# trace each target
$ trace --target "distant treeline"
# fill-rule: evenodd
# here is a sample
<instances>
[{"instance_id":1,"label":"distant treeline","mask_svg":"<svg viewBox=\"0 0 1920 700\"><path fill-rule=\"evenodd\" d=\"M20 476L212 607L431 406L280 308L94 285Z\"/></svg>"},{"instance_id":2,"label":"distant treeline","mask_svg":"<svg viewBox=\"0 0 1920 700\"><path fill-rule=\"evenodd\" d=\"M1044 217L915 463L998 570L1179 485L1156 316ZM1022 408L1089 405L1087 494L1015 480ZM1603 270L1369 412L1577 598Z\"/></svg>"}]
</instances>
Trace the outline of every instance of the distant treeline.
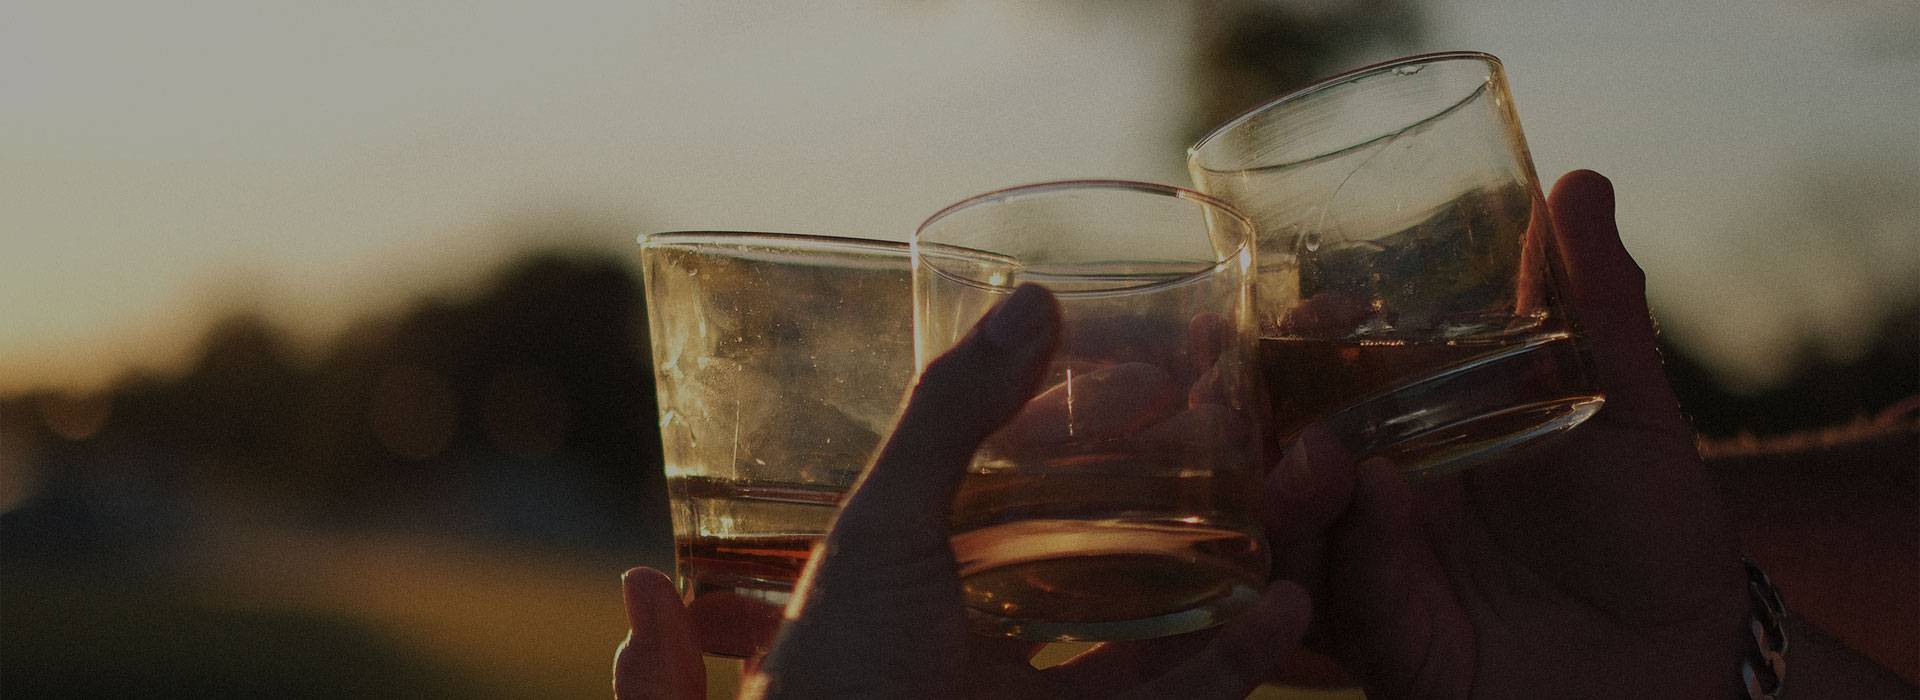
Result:
<instances>
[{"instance_id":1,"label":"distant treeline","mask_svg":"<svg viewBox=\"0 0 1920 700\"><path fill-rule=\"evenodd\" d=\"M1701 436L1723 439L1742 435L1771 436L1835 426L1875 415L1904 400L1920 394L1920 301L1909 301L1884 321L1859 357L1839 363L1818 352L1811 338L1804 339L1786 378L1753 396L1729 392L1711 370L1674 344L1662 343L1666 368L1682 407Z\"/></svg>"},{"instance_id":2,"label":"distant treeline","mask_svg":"<svg viewBox=\"0 0 1920 700\"><path fill-rule=\"evenodd\" d=\"M238 316L217 323L207 332L191 368L180 376L129 375L100 397L40 393L0 399L0 426L7 449L48 495L120 502L191 503L194 508L231 505L256 517L296 524L351 524L424 528L478 535L531 536L595 547L665 536L664 502L651 373L646 369L644 301L637 273L611 255L546 252L518 258L470 298L424 298L399 318L363 320L332 342L316 362L299 362L285 333L259 316Z\"/></svg>"},{"instance_id":3,"label":"distant treeline","mask_svg":"<svg viewBox=\"0 0 1920 700\"><path fill-rule=\"evenodd\" d=\"M423 299L397 318L364 320L331 343L317 359L302 362L282 331L258 315L229 318L210 328L190 369L180 376L129 375L100 397L41 392L0 399L1 497L29 486L45 496L99 504L137 521L182 510L233 506L253 517L301 524L420 528L605 547L665 537L664 496L641 284L629 264L611 255L546 252L519 258L471 297ZM1706 369L1674 346L1664 349L1683 406L1703 435L1772 434L1828 426L1870 415L1920 391L1920 307L1894 316L1859 360L1839 365L1808 354L1788 381L1755 397L1725 392Z\"/></svg>"}]
</instances>

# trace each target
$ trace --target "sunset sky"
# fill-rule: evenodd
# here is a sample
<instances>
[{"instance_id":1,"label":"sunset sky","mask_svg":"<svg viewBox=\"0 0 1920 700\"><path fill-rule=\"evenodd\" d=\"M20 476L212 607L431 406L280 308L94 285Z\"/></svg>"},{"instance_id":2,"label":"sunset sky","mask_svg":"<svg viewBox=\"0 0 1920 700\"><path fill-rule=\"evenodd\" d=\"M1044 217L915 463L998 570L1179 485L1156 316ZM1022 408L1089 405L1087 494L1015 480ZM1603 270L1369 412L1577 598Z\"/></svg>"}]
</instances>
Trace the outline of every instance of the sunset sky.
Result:
<instances>
[{"instance_id":1,"label":"sunset sky","mask_svg":"<svg viewBox=\"0 0 1920 700\"><path fill-rule=\"evenodd\" d=\"M506 256L538 244L563 243L631 254L637 234L683 228L773 230L899 239L940 206L991 187L1059 177L1126 177L1183 184L1195 15L1170 3L889 2L788 5L735 2L89 2L16 0L0 5L0 237L0 391L39 385L95 386L128 366L175 367L210 318L257 309L309 340L323 338L349 320L474 281ZM1739 382L1763 382L1781 370L1795 339L1810 335L1844 356L1895 300L1920 296L1920 11L1912 0L1683 0L1651 13L1639 3L1443 1L1425 5L1425 36L1396 54L1467 47L1503 57L1542 178L1591 167L1616 180L1626 241L1647 270L1665 328ZM575 224L558 240L533 234L554 221Z\"/></svg>"}]
</instances>

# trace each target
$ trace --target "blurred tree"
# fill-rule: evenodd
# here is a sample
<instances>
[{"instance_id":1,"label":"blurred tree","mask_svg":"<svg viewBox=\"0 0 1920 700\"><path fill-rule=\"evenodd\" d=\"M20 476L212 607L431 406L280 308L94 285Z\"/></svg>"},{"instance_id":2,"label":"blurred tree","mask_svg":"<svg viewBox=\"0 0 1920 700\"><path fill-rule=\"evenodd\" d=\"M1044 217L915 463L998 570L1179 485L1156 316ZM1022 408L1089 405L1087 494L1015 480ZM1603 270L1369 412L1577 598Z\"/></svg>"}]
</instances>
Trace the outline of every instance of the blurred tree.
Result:
<instances>
[{"instance_id":1,"label":"blurred tree","mask_svg":"<svg viewBox=\"0 0 1920 700\"><path fill-rule=\"evenodd\" d=\"M191 489L216 492L236 489L249 494L277 492L292 469L292 439L298 430L298 407L309 377L294 366L284 333L257 314L246 313L216 322L204 338L197 362L179 384L185 393L176 405L154 409L172 416L145 415L170 422Z\"/></svg>"},{"instance_id":2,"label":"blurred tree","mask_svg":"<svg viewBox=\"0 0 1920 700\"><path fill-rule=\"evenodd\" d=\"M1214 127L1265 102L1341 72L1402 53L1421 38L1421 17L1410 0L1317 0L1310 2L1291 2L1280 0L1211 0L1201 5L1197 16L1197 99L1189 143Z\"/></svg>"},{"instance_id":3,"label":"blurred tree","mask_svg":"<svg viewBox=\"0 0 1920 700\"><path fill-rule=\"evenodd\" d=\"M1776 435L1837 425L1848 421L1869 418L1910 397L1920 396L1920 302L1907 302L1885 318L1861 355L1837 361L1818 347L1819 337L1804 337L1788 378L1758 393L1744 394L1729 390L1707 367L1674 345L1663 347L1667 370L1681 404L1699 434L1722 439L1742 435Z\"/></svg>"},{"instance_id":4,"label":"blurred tree","mask_svg":"<svg viewBox=\"0 0 1920 700\"><path fill-rule=\"evenodd\" d=\"M118 515L129 498L170 500L202 514L217 506L247 519L380 526L564 540L564 544L618 548L665 540L665 522L651 374L646 367L644 305L638 279L623 261L608 255L549 251L516 258L469 299L428 298L396 319L371 319L352 326L312 365L300 362L284 333L256 313L219 320L207 331L193 366L177 378L132 374L98 397L42 392L0 401L10 488L66 499L92 518Z\"/></svg>"},{"instance_id":5,"label":"blurred tree","mask_svg":"<svg viewBox=\"0 0 1920 700\"><path fill-rule=\"evenodd\" d=\"M644 365L644 308L638 281L621 261L602 255L548 251L530 254L512 262L470 300L427 299L397 321L361 323L343 336L322 364L306 438L309 461L342 477L329 503L332 517L419 524L452 518L466 531L506 529L506 534L590 534L601 544L664 535L664 517L653 502L661 478L651 378Z\"/></svg>"}]
</instances>

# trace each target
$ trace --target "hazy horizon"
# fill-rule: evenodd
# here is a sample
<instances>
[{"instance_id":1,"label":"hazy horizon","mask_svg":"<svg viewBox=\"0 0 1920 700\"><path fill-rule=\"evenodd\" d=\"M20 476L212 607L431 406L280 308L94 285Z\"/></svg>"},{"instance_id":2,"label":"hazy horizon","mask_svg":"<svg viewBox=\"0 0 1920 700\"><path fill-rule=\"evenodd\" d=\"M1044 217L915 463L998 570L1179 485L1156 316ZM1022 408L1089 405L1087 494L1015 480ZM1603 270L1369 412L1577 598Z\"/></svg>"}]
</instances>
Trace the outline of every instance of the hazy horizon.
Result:
<instances>
[{"instance_id":1,"label":"hazy horizon","mask_svg":"<svg viewBox=\"0 0 1920 700\"><path fill-rule=\"evenodd\" d=\"M630 256L636 235L670 228L780 230L902 240L922 216L969 194L1013 183L1064 177L1123 177L1186 184L1181 160L1194 101L1192 6L991 3L845 4L812 12L738 4L478 3L456 17L408 7L287 6L268 11L242 2L116 8L112 23L83 7L33 0L0 11L0 86L10 97L0 119L0 206L10 231L0 290L15 302L0 331L0 392L42 385L97 386L132 366L176 367L216 317L256 310L309 342L432 293L457 294L515 253L556 244ZM1486 50L1504 58L1540 173L1547 183L1572 168L1596 168L1617 182L1624 239L1645 268L1666 329L1732 381L1756 386L1778 377L1804 338L1844 356L1896 301L1920 294L1920 6L1881 1L1819 6L1703 0L1672 5L1665 15L1559 0L1515 8L1454 1L1426 5L1420 45L1379 51Z\"/></svg>"}]
</instances>

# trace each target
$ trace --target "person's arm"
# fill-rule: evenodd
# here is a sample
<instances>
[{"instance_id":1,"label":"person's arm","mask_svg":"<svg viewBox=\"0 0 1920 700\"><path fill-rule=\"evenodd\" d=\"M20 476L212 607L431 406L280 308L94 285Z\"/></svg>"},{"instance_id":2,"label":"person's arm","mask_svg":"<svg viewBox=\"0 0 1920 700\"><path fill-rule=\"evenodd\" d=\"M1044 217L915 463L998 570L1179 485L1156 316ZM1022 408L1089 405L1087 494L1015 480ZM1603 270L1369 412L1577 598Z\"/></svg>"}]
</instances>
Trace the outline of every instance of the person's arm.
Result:
<instances>
[{"instance_id":1,"label":"person's arm","mask_svg":"<svg viewBox=\"0 0 1920 700\"><path fill-rule=\"evenodd\" d=\"M1700 450L1746 550L1779 588L1789 613L1787 697L1913 697L1913 679L1920 678L1920 657L1912 656L1920 633L1915 627L1919 573L1913 541L1916 513L1915 445L1920 442L1920 426L1891 414L1881 419L1755 440L1702 440ZM1853 679L1877 679L1907 690L1893 695L1852 695ZM1829 676L1837 680L1829 693L1820 682Z\"/></svg>"}]
</instances>

